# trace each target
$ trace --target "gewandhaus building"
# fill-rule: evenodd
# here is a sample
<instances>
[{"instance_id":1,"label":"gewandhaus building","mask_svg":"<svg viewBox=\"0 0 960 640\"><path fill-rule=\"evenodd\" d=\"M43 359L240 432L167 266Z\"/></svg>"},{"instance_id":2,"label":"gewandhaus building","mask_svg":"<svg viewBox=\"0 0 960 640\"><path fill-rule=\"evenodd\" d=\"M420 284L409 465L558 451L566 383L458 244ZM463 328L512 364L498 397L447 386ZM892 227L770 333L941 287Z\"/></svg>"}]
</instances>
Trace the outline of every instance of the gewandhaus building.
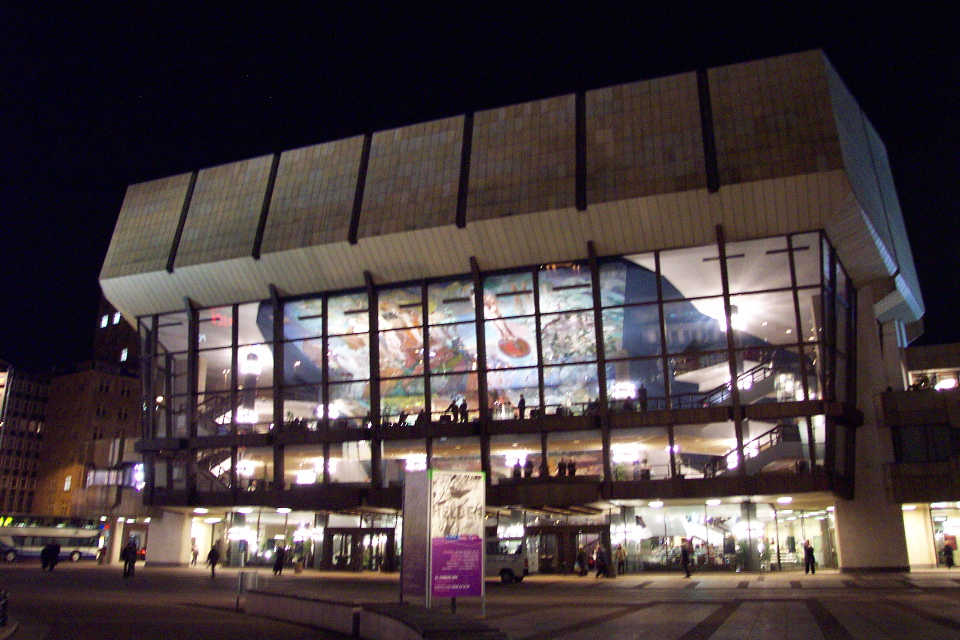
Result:
<instances>
[{"instance_id":1,"label":"gewandhaus building","mask_svg":"<svg viewBox=\"0 0 960 640\"><path fill-rule=\"evenodd\" d=\"M812 51L586 91L347 138L132 185L128 189L99 281L106 296L140 332L143 344L145 502L163 513L151 523L150 557L157 562L187 562L191 545L227 544L234 564L254 563L281 543L313 567L396 569L405 473L425 469L484 471L486 475L489 531L525 553L532 572L571 572L580 546L625 547L630 571L670 568L683 538L692 540L696 564L713 570L801 568L803 542L810 539L820 565L848 571L905 569L910 565L900 503L889 500L882 468L894 456L877 404L884 390L905 388L902 349L917 334L924 308L884 145L822 52Z\"/></svg>"}]
</instances>

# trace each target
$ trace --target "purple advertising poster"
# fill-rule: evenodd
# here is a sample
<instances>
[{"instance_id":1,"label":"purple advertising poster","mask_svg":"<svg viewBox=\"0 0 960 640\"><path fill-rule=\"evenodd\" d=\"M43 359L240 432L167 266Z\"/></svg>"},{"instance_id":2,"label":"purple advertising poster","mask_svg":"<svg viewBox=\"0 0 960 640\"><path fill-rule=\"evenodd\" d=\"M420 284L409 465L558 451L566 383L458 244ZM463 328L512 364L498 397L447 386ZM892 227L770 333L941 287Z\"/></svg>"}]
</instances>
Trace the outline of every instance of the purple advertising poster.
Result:
<instances>
[{"instance_id":1,"label":"purple advertising poster","mask_svg":"<svg viewBox=\"0 0 960 640\"><path fill-rule=\"evenodd\" d=\"M432 541L432 596L439 597L481 596L483 576L483 540L477 536L466 539L449 539L437 538Z\"/></svg>"},{"instance_id":2,"label":"purple advertising poster","mask_svg":"<svg viewBox=\"0 0 960 640\"><path fill-rule=\"evenodd\" d=\"M485 507L485 482L483 473L459 472L431 470L430 568L431 596L438 597L483 596L484 561L483 552L483 543Z\"/></svg>"}]
</instances>

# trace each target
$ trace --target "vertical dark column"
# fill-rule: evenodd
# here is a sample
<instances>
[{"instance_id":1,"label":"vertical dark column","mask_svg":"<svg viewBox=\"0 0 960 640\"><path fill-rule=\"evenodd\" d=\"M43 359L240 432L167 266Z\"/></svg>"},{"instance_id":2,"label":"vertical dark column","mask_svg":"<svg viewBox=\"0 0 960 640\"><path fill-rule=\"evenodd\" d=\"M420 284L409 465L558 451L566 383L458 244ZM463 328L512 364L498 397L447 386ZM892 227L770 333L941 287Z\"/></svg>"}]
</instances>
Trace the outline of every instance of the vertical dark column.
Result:
<instances>
[{"instance_id":1,"label":"vertical dark column","mask_svg":"<svg viewBox=\"0 0 960 640\"><path fill-rule=\"evenodd\" d=\"M229 399L230 403L230 435L235 439L238 431L237 414L239 407L239 358L238 354L239 332L239 305L235 303L232 307L231 344L230 393ZM237 470L239 459L238 447L234 444L231 448L231 458L230 483L235 497L239 495L240 489L240 478Z\"/></svg>"},{"instance_id":2,"label":"vertical dark column","mask_svg":"<svg viewBox=\"0 0 960 640\"><path fill-rule=\"evenodd\" d=\"M353 205L348 233L348 240L349 244L353 245L358 243L359 226L365 187L365 183L368 171L372 140L372 134L368 133L364 135Z\"/></svg>"},{"instance_id":3,"label":"vertical dark column","mask_svg":"<svg viewBox=\"0 0 960 640\"><path fill-rule=\"evenodd\" d=\"M548 457L548 431L540 431L541 449L541 457L540 474L542 477L546 477L550 475L550 471Z\"/></svg>"},{"instance_id":4,"label":"vertical dark column","mask_svg":"<svg viewBox=\"0 0 960 640\"><path fill-rule=\"evenodd\" d=\"M323 295L321 306L322 322L321 345L322 350L321 395L321 401L324 408L320 421L325 432L329 432L331 428L330 411L331 396L330 392L329 359L329 296ZM325 468L325 474L329 477L329 471Z\"/></svg>"},{"instance_id":5,"label":"vertical dark column","mask_svg":"<svg viewBox=\"0 0 960 640\"><path fill-rule=\"evenodd\" d=\"M586 211L588 206L587 181L587 126L585 93L579 91L575 97L575 203L577 211L582 212Z\"/></svg>"},{"instance_id":6,"label":"vertical dark column","mask_svg":"<svg viewBox=\"0 0 960 640\"><path fill-rule=\"evenodd\" d=\"M602 303L600 291L600 279L599 266L593 241L588 241L587 245L591 278L593 310L595 330L594 335L597 351L598 390L600 413L598 417L601 434L602 450L602 461L604 472L604 483L608 492L612 481L612 464L610 448L610 414L608 402L606 361L603 336Z\"/></svg>"},{"instance_id":7,"label":"vertical dark column","mask_svg":"<svg viewBox=\"0 0 960 640\"><path fill-rule=\"evenodd\" d=\"M798 341L797 345L800 362L800 371L803 394L803 399L808 400L810 396L807 380L807 370L805 352L804 337L800 307L798 285L798 281L796 269L793 240L793 235L787 235L787 246L794 311L794 318L797 329Z\"/></svg>"},{"instance_id":8,"label":"vertical dark column","mask_svg":"<svg viewBox=\"0 0 960 640\"><path fill-rule=\"evenodd\" d=\"M283 306L277 289L273 284L269 285L272 314L272 340L274 357L272 390L273 396L273 420L274 430L278 433L285 432L283 404L283 381L285 374L283 331ZM273 452L274 478L273 487L281 489L285 489L285 445L274 441Z\"/></svg>"},{"instance_id":9,"label":"vertical dark column","mask_svg":"<svg viewBox=\"0 0 960 640\"><path fill-rule=\"evenodd\" d=\"M535 266L532 270L532 289L534 301L535 339L537 358L538 392L539 399L538 404L541 410L541 416L546 415L545 380L543 357L540 304L539 287L539 268Z\"/></svg>"},{"instance_id":10,"label":"vertical dark column","mask_svg":"<svg viewBox=\"0 0 960 640\"><path fill-rule=\"evenodd\" d=\"M280 153L275 153L273 157L272 162L259 217L252 250L252 257L256 260L260 260L262 246L268 214L277 175L280 159Z\"/></svg>"},{"instance_id":11,"label":"vertical dark column","mask_svg":"<svg viewBox=\"0 0 960 640\"><path fill-rule=\"evenodd\" d=\"M142 356L140 361L141 381L141 395L143 411L142 436L146 440L160 437L157 428L156 420L157 412L157 385L156 381L158 349L158 333L159 315L152 315L149 329L148 330L140 320L140 347Z\"/></svg>"},{"instance_id":12,"label":"vertical dark column","mask_svg":"<svg viewBox=\"0 0 960 640\"><path fill-rule=\"evenodd\" d=\"M857 356L857 323L858 319L857 306L857 293L852 280L849 276L846 280L847 319L846 326L847 331L846 342L846 382L847 388L845 402L850 406L857 406L857 368L856 364Z\"/></svg>"},{"instance_id":13,"label":"vertical dark column","mask_svg":"<svg viewBox=\"0 0 960 640\"><path fill-rule=\"evenodd\" d=\"M186 220L194 192L198 176L198 171L194 171L191 176L186 195L182 206L180 215L177 226L168 257L166 268L167 272L173 273L174 267Z\"/></svg>"},{"instance_id":14,"label":"vertical dark column","mask_svg":"<svg viewBox=\"0 0 960 640\"><path fill-rule=\"evenodd\" d=\"M663 374L664 388L665 408L669 409L673 407L672 400L671 378L669 364L666 323L663 298L663 291L661 271L661 252L658 250L654 252L655 266L655 276L657 296L659 331L660 329L661 355L661 365ZM670 430L672 434L672 424Z\"/></svg>"},{"instance_id":15,"label":"vertical dark column","mask_svg":"<svg viewBox=\"0 0 960 640\"><path fill-rule=\"evenodd\" d=\"M328 440L324 440L322 447L323 464L322 483L325 485L329 485L331 481L329 466L330 456L330 443Z\"/></svg>"},{"instance_id":16,"label":"vertical dark column","mask_svg":"<svg viewBox=\"0 0 960 640\"><path fill-rule=\"evenodd\" d=\"M198 314L190 298L184 297L184 304L187 321L187 358L186 409L187 438L188 442L197 436L197 406L199 358L198 352L199 332ZM189 503L193 504L196 498L197 486L197 449L191 444L186 451L188 457L186 463L186 489Z\"/></svg>"},{"instance_id":17,"label":"vertical dark column","mask_svg":"<svg viewBox=\"0 0 960 640\"><path fill-rule=\"evenodd\" d=\"M836 252L828 242L827 246L829 251L826 295L824 297L824 346L823 353L825 357L825 381L824 398L831 402L836 400L836 393L837 329L836 325L837 299L837 282L836 273L837 267Z\"/></svg>"},{"instance_id":18,"label":"vertical dark column","mask_svg":"<svg viewBox=\"0 0 960 640\"><path fill-rule=\"evenodd\" d=\"M433 438L428 435L425 439L426 466L426 469L429 470L433 468L432 462L433 458Z\"/></svg>"},{"instance_id":19,"label":"vertical dark column","mask_svg":"<svg viewBox=\"0 0 960 640\"><path fill-rule=\"evenodd\" d=\"M368 301L369 334L370 346L371 380L370 402L371 406L370 414L371 426L371 487L376 488L382 487L382 460L381 421L381 401L379 347L379 328L378 295L372 275L369 271L365 271L364 276Z\"/></svg>"},{"instance_id":20,"label":"vertical dark column","mask_svg":"<svg viewBox=\"0 0 960 640\"><path fill-rule=\"evenodd\" d=\"M706 69L701 69L696 72L699 102L706 178L708 191L712 193L719 191L720 184L712 107L712 103L710 94L708 73Z\"/></svg>"},{"instance_id":21,"label":"vertical dark column","mask_svg":"<svg viewBox=\"0 0 960 640\"><path fill-rule=\"evenodd\" d=\"M743 446L743 414L740 402L738 383L739 372L737 362L738 357L732 320L733 309L731 301L726 253L726 244L722 225L716 225L716 232L721 274L722 291L726 326L727 351L730 376L730 393L737 445L737 452L739 475L746 476L746 470Z\"/></svg>"},{"instance_id":22,"label":"vertical dark column","mask_svg":"<svg viewBox=\"0 0 960 640\"><path fill-rule=\"evenodd\" d=\"M483 280L476 257L471 256L470 261L474 292L474 299L476 319L477 347L478 405L480 432L481 465L488 485L492 482L491 473L489 428L490 414L488 405L487 370Z\"/></svg>"},{"instance_id":23,"label":"vertical dark column","mask_svg":"<svg viewBox=\"0 0 960 640\"><path fill-rule=\"evenodd\" d=\"M472 149L474 114L471 112L464 115L464 125L462 139L460 169L455 222L457 227L462 229L466 227L467 208L468 200L470 167L472 156Z\"/></svg>"},{"instance_id":24,"label":"vertical dark column","mask_svg":"<svg viewBox=\"0 0 960 640\"><path fill-rule=\"evenodd\" d=\"M429 307L428 286L425 280L421 287L421 307L422 329L423 342L422 346L424 379L424 405L423 409L428 423L432 420L432 398L431 383L429 325Z\"/></svg>"}]
</instances>

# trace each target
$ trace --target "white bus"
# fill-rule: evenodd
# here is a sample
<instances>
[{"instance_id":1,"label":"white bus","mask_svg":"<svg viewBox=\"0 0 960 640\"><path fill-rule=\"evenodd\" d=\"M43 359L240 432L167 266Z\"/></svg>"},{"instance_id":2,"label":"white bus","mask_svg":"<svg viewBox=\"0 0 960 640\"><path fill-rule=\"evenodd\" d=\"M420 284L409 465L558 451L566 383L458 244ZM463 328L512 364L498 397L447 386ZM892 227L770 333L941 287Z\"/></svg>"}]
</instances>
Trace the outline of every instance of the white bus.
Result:
<instances>
[{"instance_id":1,"label":"white bus","mask_svg":"<svg viewBox=\"0 0 960 640\"><path fill-rule=\"evenodd\" d=\"M46 516L8 516L0 515L0 558L8 562L29 558L39 558L42 550L48 545L55 543L60 545L59 559L68 559L75 562L84 559L96 559L101 544L102 524L95 520Z\"/></svg>"}]
</instances>

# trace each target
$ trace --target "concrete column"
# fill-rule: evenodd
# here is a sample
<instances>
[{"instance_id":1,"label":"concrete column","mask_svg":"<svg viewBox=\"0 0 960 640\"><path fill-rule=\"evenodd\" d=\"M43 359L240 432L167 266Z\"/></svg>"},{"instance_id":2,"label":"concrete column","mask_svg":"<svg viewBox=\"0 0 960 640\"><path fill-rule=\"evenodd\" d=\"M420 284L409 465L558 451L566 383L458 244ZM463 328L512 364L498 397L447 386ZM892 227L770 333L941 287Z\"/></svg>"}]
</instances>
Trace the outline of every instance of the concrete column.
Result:
<instances>
[{"instance_id":1,"label":"concrete column","mask_svg":"<svg viewBox=\"0 0 960 640\"><path fill-rule=\"evenodd\" d=\"M109 564L119 562L121 551L126 542L124 531L124 526L125 518L115 518L111 526L111 531L109 547L106 557L106 563Z\"/></svg>"},{"instance_id":2,"label":"concrete column","mask_svg":"<svg viewBox=\"0 0 960 640\"><path fill-rule=\"evenodd\" d=\"M928 505L918 505L915 510L903 512L904 527L907 534L908 546L907 550L911 569L928 569L937 567L937 550L934 545L934 535L930 511Z\"/></svg>"},{"instance_id":3,"label":"concrete column","mask_svg":"<svg viewBox=\"0 0 960 640\"><path fill-rule=\"evenodd\" d=\"M146 564L156 566L182 566L189 563L191 553L191 516L170 511L163 511L160 516L151 520L147 553Z\"/></svg>"},{"instance_id":4,"label":"concrete column","mask_svg":"<svg viewBox=\"0 0 960 640\"><path fill-rule=\"evenodd\" d=\"M863 412L864 422L856 433L856 458L854 500L837 499L835 510L840 570L846 572L871 571L910 571L901 505L889 502L885 489L885 464L894 461L889 431L883 428L879 396L890 384L884 364L884 355L877 329L873 303L873 293L869 285L858 291L857 364L857 376L858 409Z\"/></svg>"},{"instance_id":5,"label":"concrete column","mask_svg":"<svg viewBox=\"0 0 960 640\"><path fill-rule=\"evenodd\" d=\"M902 322L895 320L881 324L882 346L886 379L887 384L884 389L888 386L895 391L907 390L908 380L907 372L904 362L903 349L907 346Z\"/></svg>"}]
</instances>

